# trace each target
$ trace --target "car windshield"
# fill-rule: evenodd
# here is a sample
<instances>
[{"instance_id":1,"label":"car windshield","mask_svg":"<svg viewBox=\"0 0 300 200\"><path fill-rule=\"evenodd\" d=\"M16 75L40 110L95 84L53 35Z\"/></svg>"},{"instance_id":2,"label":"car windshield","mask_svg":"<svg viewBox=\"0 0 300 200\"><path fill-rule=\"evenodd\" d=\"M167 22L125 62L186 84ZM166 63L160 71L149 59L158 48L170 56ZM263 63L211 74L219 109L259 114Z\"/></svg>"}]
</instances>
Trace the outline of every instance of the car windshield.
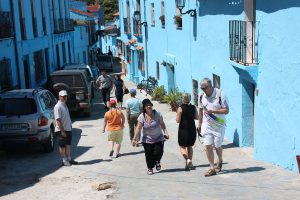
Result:
<instances>
[{"instance_id":1,"label":"car windshield","mask_svg":"<svg viewBox=\"0 0 300 200\"><path fill-rule=\"evenodd\" d=\"M65 75L63 76L52 76L51 78L52 84L59 83L64 83L69 86L73 86L73 75Z\"/></svg>"},{"instance_id":2,"label":"car windshield","mask_svg":"<svg viewBox=\"0 0 300 200\"><path fill-rule=\"evenodd\" d=\"M24 115L33 114L37 112L37 107L34 99L28 98L9 98L5 99L1 99L0 102L0 116L7 116L20 115Z\"/></svg>"}]
</instances>

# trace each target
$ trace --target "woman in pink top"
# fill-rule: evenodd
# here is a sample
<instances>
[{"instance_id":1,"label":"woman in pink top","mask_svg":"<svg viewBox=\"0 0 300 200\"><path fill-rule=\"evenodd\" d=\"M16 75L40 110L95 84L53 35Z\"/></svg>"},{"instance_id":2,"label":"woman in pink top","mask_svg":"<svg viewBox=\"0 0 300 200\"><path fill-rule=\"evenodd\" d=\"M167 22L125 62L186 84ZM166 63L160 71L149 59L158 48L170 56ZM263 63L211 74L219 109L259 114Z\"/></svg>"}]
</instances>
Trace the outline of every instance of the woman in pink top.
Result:
<instances>
[{"instance_id":1,"label":"woman in pink top","mask_svg":"<svg viewBox=\"0 0 300 200\"><path fill-rule=\"evenodd\" d=\"M102 131L104 134L107 124L108 126L107 130L109 134L108 138L110 149L110 151L109 156L112 157L114 152L114 147L115 145L115 149L116 155L115 153L115 158L119 158L120 154L121 143L123 139L123 133L125 118L122 112L116 108L116 101L114 100L110 100L110 107L109 111L106 112L104 118L103 129Z\"/></svg>"}]
</instances>

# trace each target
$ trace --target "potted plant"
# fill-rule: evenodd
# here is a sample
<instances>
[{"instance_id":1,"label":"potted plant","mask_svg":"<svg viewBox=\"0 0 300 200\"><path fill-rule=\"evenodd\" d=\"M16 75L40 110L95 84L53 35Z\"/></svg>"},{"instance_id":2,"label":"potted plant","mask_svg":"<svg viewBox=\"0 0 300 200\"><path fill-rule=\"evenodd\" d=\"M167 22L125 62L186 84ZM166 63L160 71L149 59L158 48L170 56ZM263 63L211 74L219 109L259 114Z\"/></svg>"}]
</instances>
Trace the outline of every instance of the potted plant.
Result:
<instances>
[{"instance_id":1,"label":"potted plant","mask_svg":"<svg viewBox=\"0 0 300 200\"><path fill-rule=\"evenodd\" d=\"M166 26L165 25L165 15L161 15L159 18L159 20L161 20L162 27Z\"/></svg>"},{"instance_id":2,"label":"potted plant","mask_svg":"<svg viewBox=\"0 0 300 200\"><path fill-rule=\"evenodd\" d=\"M182 26L182 16L180 15L175 15L174 18L174 22L177 26L177 28L181 28Z\"/></svg>"},{"instance_id":3,"label":"potted plant","mask_svg":"<svg viewBox=\"0 0 300 200\"><path fill-rule=\"evenodd\" d=\"M180 101L181 97L182 93L178 91L178 88L175 88L175 89L171 91L171 92L164 96L164 100L171 106L171 110L173 111L177 111L178 108L181 100Z\"/></svg>"}]
</instances>

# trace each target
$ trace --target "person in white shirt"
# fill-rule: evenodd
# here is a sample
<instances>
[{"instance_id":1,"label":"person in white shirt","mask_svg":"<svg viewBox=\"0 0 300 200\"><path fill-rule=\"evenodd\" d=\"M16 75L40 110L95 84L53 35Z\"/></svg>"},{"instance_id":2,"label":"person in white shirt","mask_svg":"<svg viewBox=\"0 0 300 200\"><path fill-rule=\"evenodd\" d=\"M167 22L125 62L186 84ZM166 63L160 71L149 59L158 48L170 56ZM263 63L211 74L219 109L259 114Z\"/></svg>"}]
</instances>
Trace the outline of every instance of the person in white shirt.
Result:
<instances>
[{"instance_id":1,"label":"person in white shirt","mask_svg":"<svg viewBox=\"0 0 300 200\"><path fill-rule=\"evenodd\" d=\"M66 104L68 96L67 92L65 90L61 90L59 93L59 100L55 106L54 109L54 115L56 123L55 130L58 136L59 150L60 154L62 158L62 165L65 166L70 166L76 164L78 164L78 162L72 159L71 156L71 150L72 130L72 124L68 108Z\"/></svg>"},{"instance_id":2,"label":"person in white shirt","mask_svg":"<svg viewBox=\"0 0 300 200\"><path fill-rule=\"evenodd\" d=\"M206 177L214 175L221 171L223 162L222 155L222 144L224 137L226 124L225 115L229 113L229 108L228 103L226 97L223 92L219 89L212 87L211 79L205 78L200 83L201 90L204 92L200 94L199 99L199 114L198 129L200 130L203 137L203 142L205 146L207 158L210 164L210 168L205 175ZM213 148L215 147L218 161L215 167L214 163L214 155Z\"/></svg>"}]
</instances>

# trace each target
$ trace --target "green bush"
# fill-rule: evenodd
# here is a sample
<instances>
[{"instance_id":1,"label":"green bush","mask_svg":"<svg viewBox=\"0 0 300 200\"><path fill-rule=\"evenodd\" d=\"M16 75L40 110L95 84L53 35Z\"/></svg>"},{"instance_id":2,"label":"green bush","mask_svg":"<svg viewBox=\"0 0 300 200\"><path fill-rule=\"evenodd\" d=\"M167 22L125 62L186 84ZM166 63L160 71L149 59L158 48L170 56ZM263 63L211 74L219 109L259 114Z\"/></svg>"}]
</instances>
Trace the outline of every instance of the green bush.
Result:
<instances>
[{"instance_id":1,"label":"green bush","mask_svg":"<svg viewBox=\"0 0 300 200\"><path fill-rule=\"evenodd\" d=\"M162 86L155 87L153 91L152 98L152 100L154 100L158 101L162 103L164 102L164 97L166 93L166 89L165 91L163 84Z\"/></svg>"},{"instance_id":2,"label":"green bush","mask_svg":"<svg viewBox=\"0 0 300 200\"><path fill-rule=\"evenodd\" d=\"M171 91L171 92L164 96L164 100L171 106L171 110L173 111L177 111L178 106L179 107L181 100L182 93L180 92L179 92L178 88L175 88L175 89Z\"/></svg>"}]
</instances>

